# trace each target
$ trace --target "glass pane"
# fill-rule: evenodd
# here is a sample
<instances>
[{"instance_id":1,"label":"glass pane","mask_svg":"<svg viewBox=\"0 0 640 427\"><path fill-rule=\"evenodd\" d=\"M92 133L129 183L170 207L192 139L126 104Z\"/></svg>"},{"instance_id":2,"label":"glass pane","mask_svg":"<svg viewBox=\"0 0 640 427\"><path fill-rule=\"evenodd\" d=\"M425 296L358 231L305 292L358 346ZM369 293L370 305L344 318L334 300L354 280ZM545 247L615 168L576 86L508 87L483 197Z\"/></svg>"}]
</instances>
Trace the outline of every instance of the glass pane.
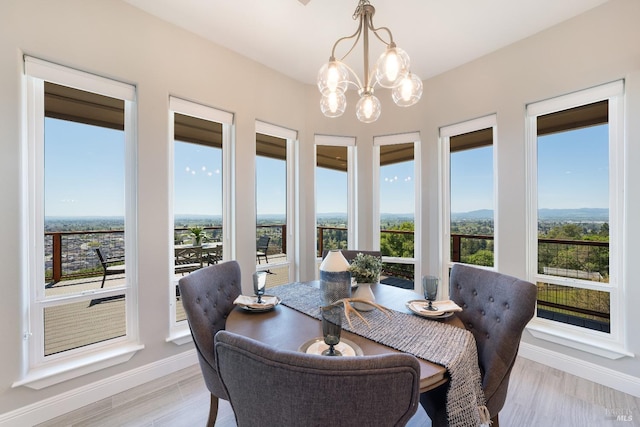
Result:
<instances>
[{"instance_id":1,"label":"glass pane","mask_svg":"<svg viewBox=\"0 0 640 427\"><path fill-rule=\"evenodd\" d=\"M125 300L124 295L117 296L44 308L45 356L97 343L126 335L126 323Z\"/></svg>"},{"instance_id":2,"label":"glass pane","mask_svg":"<svg viewBox=\"0 0 640 427\"><path fill-rule=\"evenodd\" d=\"M103 270L96 249L100 250L105 257L124 258L125 143L124 126L124 101L45 82L44 161L44 201L45 295L76 294L86 290L122 284L124 275L106 277L102 286ZM84 279L82 287L77 284L78 279Z\"/></svg>"},{"instance_id":3,"label":"glass pane","mask_svg":"<svg viewBox=\"0 0 640 427\"><path fill-rule=\"evenodd\" d=\"M186 320L177 289L177 281L185 275L204 266L216 264L223 259L222 229L223 185L222 163L223 159L222 136L222 124L176 113L174 119L174 259L175 269L174 284L176 288L176 321Z\"/></svg>"},{"instance_id":4,"label":"glass pane","mask_svg":"<svg viewBox=\"0 0 640 427\"><path fill-rule=\"evenodd\" d=\"M474 265L493 266L494 260L493 163L493 128L482 130L455 136L450 139L450 208L451 216L450 221L451 229L450 260Z\"/></svg>"},{"instance_id":5,"label":"glass pane","mask_svg":"<svg viewBox=\"0 0 640 427\"><path fill-rule=\"evenodd\" d=\"M287 224L287 143L285 139L262 134L256 134L256 262L259 269L270 264L287 262L286 246ZM288 283L288 268L286 269L269 269L271 273L268 278L267 286L272 283Z\"/></svg>"},{"instance_id":6,"label":"glass pane","mask_svg":"<svg viewBox=\"0 0 640 427\"><path fill-rule=\"evenodd\" d=\"M117 287L125 288L125 157L124 101L45 82L44 159L44 205L45 297L58 297ZM99 307L88 300L44 309L44 332L45 356L124 335L126 331L126 320L123 294L117 302Z\"/></svg>"},{"instance_id":7,"label":"glass pane","mask_svg":"<svg viewBox=\"0 0 640 427\"><path fill-rule=\"evenodd\" d=\"M347 147L331 146L324 146L318 145L317 149L316 190L317 249L317 256L321 257L324 250L339 249L348 249L348 220L347 216L348 206L348 196Z\"/></svg>"},{"instance_id":8,"label":"glass pane","mask_svg":"<svg viewBox=\"0 0 640 427\"><path fill-rule=\"evenodd\" d=\"M608 248L609 232L608 149L608 125L600 125L555 133L538 137L538 273L607 283L609 274L609 253Z\"/></svg>"},{"instance_id":9,"label":"glass pane","mask_svg":"<svg viewBox=\"0 0 640 427\"><path fill-rule=\"evenodd\" d=\"M383 256L414 258L414 214L415 210L414 163L414 143L383 145L380 150L380 248ZM413 282L414 274L413 264L405 264L387 265L383 266L383 276L392 277Z\"/></svg>"},{"instance_id":10,"label":"glass pane","mask_svg":"<svg viewBox=\"0 0 640 427\"><path fill-rule=\"evenodd\" d=\"M543 318L608 333L610 332L610 301L608 292L538 282L538 295L537 316Z\"/></svg>"},{"instance_id":11,"label":"glass pane","mask_svg":"<svg viewBox=\"0 0 640 427\"><path fill-rule=\"evenodd\" d=\"M597 330L609 332L609 314L610 296L608 292L580 289L582 281L609 283L609 153L607 101L592 104L538 117L537 121L538 129L537 149L538 165L538 274L565 278L574 282L574 286L562 286L545 283L539 285L539 305L538 316Z\"/></svg>"}]
</instances>

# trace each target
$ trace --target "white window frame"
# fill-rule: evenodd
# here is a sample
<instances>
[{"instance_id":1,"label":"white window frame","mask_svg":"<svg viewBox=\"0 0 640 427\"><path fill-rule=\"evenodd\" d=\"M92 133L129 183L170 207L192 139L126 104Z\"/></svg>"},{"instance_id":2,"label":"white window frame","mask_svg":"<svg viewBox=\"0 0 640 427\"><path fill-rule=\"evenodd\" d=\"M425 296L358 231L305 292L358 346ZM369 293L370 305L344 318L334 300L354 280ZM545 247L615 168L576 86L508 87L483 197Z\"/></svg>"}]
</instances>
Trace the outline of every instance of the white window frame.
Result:
<instances>
[{"instance_id":1,"label":"white window frame","mask_svg":"<svg viewBox=\"0 0 640 427\"><path fill-rule=\"evenodd\" d=\"M21 204L28 217L23 226L23 232L29 243L23 251L22 274L23 306L23 367L20 378L12 387L23 386L39 389L127 361L139 350L145 347L139 343L138 321L137 280L136 177L137 150L136 143L136 90L134 86L31 57L25 56L26 109L25 113L26 139L21 152L23 168L22 180L23 196ZM88 294L46 298L44 291L44 220L44 85L45 81L124 100L125 110L125 247L127 270L125 285L98 291ZM44 329L37 325L43 325L44 308L79 301L88 301L97 296L105 297L124 294L126 303L126 335L121 337L44 357Z\"/></svg>"},{"instance_id":2,"label":"white window frame","mask_svg":"<svg viewBox=\"0 0 640 427\"><path fill-rule=\"evenodd\" d=\"M316 159L316 166L314 169L314 212L316 216L315 224L317 230L317 178L316 174L317 168L317 146L338 146L347 147L347 219L348 229L347 236L348 240L347 247L354 250L357 233L357 172L355 159L357 154L356 137L322 135L316 134L314 140L314 159ZM315 237L317 249L317 232ZM321 261L321 255L317 260Z\"/></svg>"},{"instance_id":3,"label":"white window frame","mask_svg":"<svg viewBox=\"0 0 640 427\"><path fill-rule=\"evenodd\" d=\"M231 229L232 225L234 176L233 167L234 145L231 137L234 117L232 113L174 96L169 96L169 161L168 165L170 218L172 222L169 232L169 243L174 241L174 214L173 210L175 194L174 189L175 172L174 168L175 132L175 114L177 113L221 124L222 128L222 227L223 261L231 259L235 251L235 235ZM175 280L174 251L173 243L171 243L167 254L169 262L168 280L169 292L169 335L165 340L180 345L193 341L187 320L176 321L176 308L175 287L179 283Z\"/></svg>"},{"instance_id":4,"label":"white window frame","mask_svg":"<svg viewBox=\"0 0 640 427\"><path fill-rule=\"evenodd\" d=\"M380 250L380 159L380 147L384 145L392 145L414 143L414 258L393 257L383 256L383 263L414 264L414 290L421 291L422 263L418 261L422 259L421 252L422 202L421 153L421 140L419 132L411 132L409 133L396 134L381 136L375 136L373 139L374 150L373 151L373 193L373 246L374 250Z\"/></svg>"},{"instance_id":5,"label":"white window frame","mask_svg":"<svg viewBox=\"0 0 640 427\"><path fill-rule=\"evenodd\" d=\"M440 143L439 147L440 169L440 216L439 220L441 227L440 240L440 262L441 270L440 274L444 296L448 297L449 281L449 271L453 264L451 260L451 201L450 158L451 154L450 139L456 136L484 129L492 128L492 141L493 151L492 155L493 167L493 198L494 244L494 267L480 266L473 265L479 268L497 271L499 257L498 221L499 213L497 207L498 186L497 167L497 114L492 114L485 116L440 128Z\"/></svg>"},{"instance_id":6,"label":"white window frame","mask_svg":"<svg viewBox=\"0 0 640 427\"><path fill-rule=\"evenodd\" d=\"M286 218L287 234L287 256L285 262L263 264L256 267L257 271L265 271L271 268L284 267L288 267L289 276L288 280L290 282L299 280L299 271L298 267L300 258L298 241L299 231L297 228L298 220L298 216L297 197L299 185L299 177L297 151L298 135L297 131L286 128L265 122L256 120L255 129L255 134L262 134L284 139L286 140L286 144L287 196ZM254 234L258 234L254 223Z\"/></svg>"},{"instance_id":7,"label":"white window frame","mask_svg":"<svg viewBox=\"0 0 640 427\"><path fill-rule=\"evenodd\" d=\"M624 155L626 142L624 132L624 81L620 80L581 91L530 104L526 106L527 180L527 212L528 216L527 239L527 279L533 283L544 282L609 292L610 296L610 333L599 332L546 319L534 317L527 328L537 338L546 340L612 359L634 355L627 350L625 319L625 294L623 257L625 244L624 192L625 184L625 162ZM601 101L608 100L609 116L609 234L609 264L610 278L609 283L598 283L579 279L561 278L537 273L538 202L537 183L537 117L543 115Z\"/></svg>"}]
</instances>

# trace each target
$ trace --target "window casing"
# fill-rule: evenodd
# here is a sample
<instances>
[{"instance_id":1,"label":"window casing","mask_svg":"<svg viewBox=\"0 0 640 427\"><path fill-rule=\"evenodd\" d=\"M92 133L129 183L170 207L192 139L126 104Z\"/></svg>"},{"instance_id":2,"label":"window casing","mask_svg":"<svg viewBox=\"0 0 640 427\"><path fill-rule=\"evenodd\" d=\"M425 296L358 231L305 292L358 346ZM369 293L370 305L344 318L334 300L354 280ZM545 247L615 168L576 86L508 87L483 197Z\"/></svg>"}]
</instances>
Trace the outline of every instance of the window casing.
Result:
<instances>
[{"instance_id":1,"label":"window casing","mask_svg":"<svg viewBox=\"0 0 640 427\"><path fill-rule=\"evenodd\" d=\"M357 233L357 228L355 222L356 199L355 192L355 162L356 140L352 137L344 137L316 135L315 139L316 167L315 171L316 213L316 254L319 262L322 256L323 251L333 249L348 249L353 247ZM328 212L332 215L327 217Z\"/></svg>"},{"instance_id":2,"label":"window casing","mask_svg":"<svg viewBox=\"0 0 640 427\"><path fill-rule=\"evenodd\" d=\"M169 280L170 334L167 340L179 344L192 341L185 315L176 291L179 279L191 269L183 272L176 259L176 248L193 245L189 228L194 227L202 227L205 234L201 255L202 266L231 259L234 252L231 228L232 190L232 147L231 133L233 122L233 115L227 112L176 97L169 97L170 172L171 181L170 186L173 226L169 231L171 244L169 256L170 261ZM188 175L194 182L184 182L184 175Z\"/></svg>"},{"instance_id":3,"label":"window casing","mask_svg":"<svg viewBox=\"0 0 640 427\"><path fill-rule=\"evenodd\" d=\"M23 232L29 242L25 255L23 288L26 314L23 320L25 368L21 379L13 386L24 385L33 388L41 388L128 360L141 346L138 341L136 277L137 255L136 239L135 182L136 149L135 142L135 90L133 86L25 56L26 110L27 134L23 148L25 197L22 203L29 219ZM78 230L68 244L65 259L80 258L83 265L97 264L98 273L86 273L86 267L81 273L92 277L88 285L71 281L59 282L61 272L53 272L53 280L43 267L47 265L45 255L45 222L47 214L55 214L52 196L46 191L63 186L69 193L87 196L91 189L82 188L78 174L86 165L76 163L82 159L90 163L87 153L95 158L95 150L112 149L120 153L103 153L104 159L113 154L115 168L122 172L115 180L123 184L114 196L122 208L117 214L122 217L123 229L116 245L112 240L107 245L101 236L110 233L94 233ZM99 312L109 305L101 302L112 302L111 307L118 307L113 316L121 323L116 332L97 335L75 344L52 347L55 334L63 334L74 340L81 333L83 318L98 320ZM100 288L101 274L95 248L106 246L126 257L126 273L121 280L105 280L105 285ZM75 161L71 158L55 159L69 154L65 149L73 140L82 138L80 148L88 150ZM95 202L106 211L111 195L106 188L94 188L97 195L103 190L103 197ZM66 187L51 179L60 177L67 168ZM95 180L90 171L86 173L86 181ZM54 259L61 257L59 248L52 254ZM75 206L72 214L86 212ZM71 325L61 326L65 318L71 321ZM118 142L101 145L103 139ZM63 165L52 172L53 164Z\"/></svg>"},{"instance_id":4,"label":"window casing","mask_svg":"<svg viewBox=\"0 0 640 427\"><path fill-rule=\"evenodd\" d=\"M528 217L527 278L538 286L538 313L529 325L530 332L536 337L615 359L629 354L625 341L623 264L624 230L624 115L623 110L624 81L618 81L593 88L528 105L527 110L527 149ZM542 209L561 207L560 203L580 194L585 181L598 172L593 168L564 185L566 179L556 178L554 183L546 184L554 167L567 169L564 174L571 174L571 160L576 164L588 162L593 156L605 172L599 183L605 187L597 198L595 188L591 187L592 196L586 195L587 204L601 202L608 214L608 264L599 268L589 261L588 248L596 244L580 237L549 239ZM597 305L606 304L607 296L610 313L608 329L596 330L583 320L592 317L585 311L602 311ZM579 221L574 220L565 231L580 230ZM559 198L551 199L550 188L556 193L565 189ZM572 152L562 152L563 144L572 147ZM553 299L559 293L567 295L563 300ZM562 220L556 228L560 231L567 223ZM577 301L588 296L586 307ZM559 247L554 255L547 252L554 246ZM598 257L606 261L606 247L605 253ZM604 144L604 153L597 148Z\"/></svg>"},{"instance_id":5,"label":"window casing","mask_svg":"<svg viewBox=\"0 0 640 427\"><path fill-rule=\"evenodd\" d=\"M256 244L260 236L265 235L270 237L266 258L256 257L256 271L269 271L274 274L267 274L267 287L290 282L296 280L297 275L296 260L297 247L296 214L296 150L297 132L264 122L256 121Z\"/></svg>"},{"instance_id":6,"label":"window casing","mask_svg":"<svg viewBox=\"0 0 640 427\"><path fill-rule=\"evenodd\" d=\"M420 289L422 273L420 269L421 250L420 246L421 226L421 202L420 185L421 179L420 158L420 133L409 133L374 137L374 184L373 211L374 235L373 248L381 250L384 264L383 275L403 281L413 282L415 289Z\"/></svg>"},{"instance_id":7,"label":"window casing","mask_svg":"<svg viewBox=\"0 0 640 427\"><path fill-rule=\"evenodd\" d=\"M497 183L495 166L497 155L495 145L497 130L496 115L491 115L440 128L441 188L441 228L443 232L441 238L442 269L441 274L444 289L448 289L449 271L454 262L468 263L485 268L495 269L497 257L497 216L496 208Z\"/></svg>"}]
</instances>

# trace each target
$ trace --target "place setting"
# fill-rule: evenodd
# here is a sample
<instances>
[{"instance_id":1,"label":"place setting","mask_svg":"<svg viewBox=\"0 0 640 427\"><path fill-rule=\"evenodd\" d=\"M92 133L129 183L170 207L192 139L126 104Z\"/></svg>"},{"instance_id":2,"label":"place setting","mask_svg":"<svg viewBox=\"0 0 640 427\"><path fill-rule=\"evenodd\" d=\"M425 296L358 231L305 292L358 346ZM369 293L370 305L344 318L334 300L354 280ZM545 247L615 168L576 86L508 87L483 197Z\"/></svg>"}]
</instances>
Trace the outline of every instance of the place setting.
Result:
<instances>
[{"instance_id":1,"label":"place setting","mask_svg":"<svg viewBox=\"0 0 640 427\"><path fill-rule=\"evenodd\" d=\"M255 295L253 296L239 295L233 303L237 305L248 312L266 312L274 309L282 301L279 297L265 294L267 273L263 271L253 273L253 286Z\"/></svg>"},{"instance_id":2,"label":"place setting","mask_svg":"<svg viewBox=\"0 0 640 427\"><path fill-rule=\"evenodd\" d=\"M298 350L303 353L320 355L325 356L363 356L363 351L359 346L351 341L341 337L343 309L338 306L330 305L321 307L320 306L323 336L312 339L302 344Z\"/></svg>"},{"instance_id":3,"label":"place setting","mask_svg":"<svg viewBox=\"0 0 640 427\"><path fill-rule=\"evenodd\" d=\"M432 276L424 276L422 282L423 292L425 299L419 299L407 301L406 305L409 310L415 314L426 318L437 319L445 319L452 316L456 312L462 311L461 307L451 300L436 300L438 291L439 278Z\"/></svg>"}]
</instances>

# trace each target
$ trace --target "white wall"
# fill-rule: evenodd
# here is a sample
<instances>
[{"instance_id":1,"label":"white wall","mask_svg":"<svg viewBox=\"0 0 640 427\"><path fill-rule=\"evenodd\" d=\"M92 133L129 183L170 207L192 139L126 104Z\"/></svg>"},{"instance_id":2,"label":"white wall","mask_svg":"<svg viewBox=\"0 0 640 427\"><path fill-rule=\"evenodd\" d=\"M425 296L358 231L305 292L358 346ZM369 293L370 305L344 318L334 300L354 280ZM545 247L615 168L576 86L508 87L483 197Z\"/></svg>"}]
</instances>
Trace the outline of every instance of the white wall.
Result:
<instances>
[{"instance_id":1,"label":"white wall","mask_svg":"<svg viewBox=\"0 0 640 427\"><path fill-rule=\"evenodd\" d=\"M151 17L117 0L3 0L0 6L0 183L0 236L0 269L3 280L0 307L0 340L4 348L0 370L0 414L184 353L192 347L166 343L168 288L165 268L158 268L158 260L166 259L167 229L172 225L168 213L168 96L172 94L235 113L237 185L237 255L246 285L254 268L254 121L258 119L300 131L300 208L301 252L300 279L314 278L313 162L313 137L315 133L356 136L359 156L360 229L363 233L373 228L370 214L372 139L376 135L420 131L422 139L423 270L436 271L438 259L438 179L437 136L439 127L496 112L498 119L500 246L498 264L501 271L518 276L524 276L525 233L524 110L525 104L625 77L627 98L628 183L640 182L640 146L640 43L640 1L614 0L575 19L447 73L426 81L423 99L415 108L403 109L390 105L385 94L379 95L383 103L382 119L371 125L360 125L354 120L353 101L342 118L330 120L320 116L316 87L302 85L262 66ZM20 349L21 331L15 320L21 318L20 288L23 276L20 269L22 244L19 205L21 195L19 153L22 134L22 57L24 53L137 85L139 118L140 307L141 340L147 347L127 363L37 391L22 387L13 390L10 385L18 379L21 363ZM631 328L640 323L640 313L635 307L640 301L640 264L633 261L640 258L640 224L630 219L628 229L626 276L630 351L640 354L640 336L631 334ZM564 354L635 379L640 378L640 362L630 357L612 361L536 340L526 333L525 343ZM640 192L629 185L627 219L640 218ZM371 237L364 234L357 245L370 246ZM243 80L237 89L231 85Z\"/></svg>"}]
</instances>

